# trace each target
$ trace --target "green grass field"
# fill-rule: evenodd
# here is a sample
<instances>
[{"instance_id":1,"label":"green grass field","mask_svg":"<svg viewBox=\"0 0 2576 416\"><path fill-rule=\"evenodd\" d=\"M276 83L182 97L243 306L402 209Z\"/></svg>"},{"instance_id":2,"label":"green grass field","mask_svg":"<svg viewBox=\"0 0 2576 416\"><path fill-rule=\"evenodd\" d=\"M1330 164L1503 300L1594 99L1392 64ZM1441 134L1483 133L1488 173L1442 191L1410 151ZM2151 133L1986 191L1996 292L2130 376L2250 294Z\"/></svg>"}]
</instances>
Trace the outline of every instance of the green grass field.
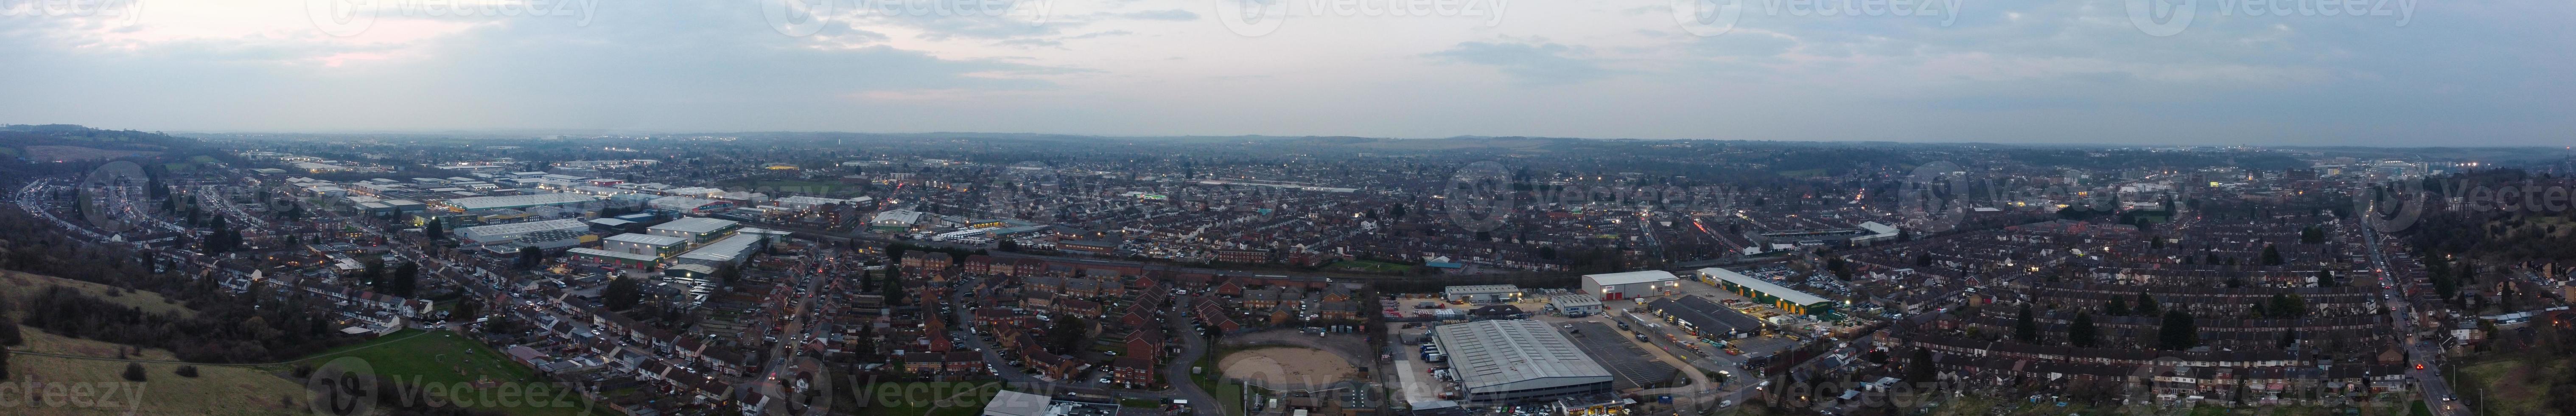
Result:
<instances>
[{"instance_id":1,"label":"green grass field","mask_svg":"<svg viewBox=\"0 0 2576 416\"><path fill-rule=\"evenodd\" d=\"M32 405L22 401L0 413L14 415L268 415L297 413L307 405L307 395L300 384L258 369L239 367L199 365L197 378L188 378L175 375L176 364L142 364L148 374L138 390L130 383L111 392L98 388L107 384L129 383L121 376L128 363L118 361L88 360L27 355L9 357L12 382L38 381L89 384L95 394L115 394L113 401L66 402L60 406Z\"/></svg>"},{"instance_id":2,"label":"green grass field","mask_svg":"<svg viewBox=\"0 0 2576 416\"><path fill-rule=\"evenodd\" d=\"M394 378L400 382L434 383L450 386L465 384L464 390L449 393L449 397L483 397L485 389L499 390L500 383L519 383L520 387L543 383L547 389L560 388L535 376L533 370L510 360L497 351L446 331L430 332L404 330L367 342L343 347L299 361L296 364L320 367L340 357L362 358L378 374ZM530 416L581 415L586 404L578 402L579 395L572 395L577 403L541 407L529 406L503 406L484 403L469 407L499 410L513 415ZM588 414L605 415L611 412L606 409L591 409Z\"/></svg>"},{"instance_id":3,"label":"green grass field","mask_svg":"<svg viewBox=\"0 0 2576 416\"><path fill-rule=\"evenodd\" d=\"M2478 412L2504 415L2541 414L2547 413L2547 392L2552 380L2563 380L2566 376L2566 361L2562 359L2549 359L2542 363L2522 354L2505 354L2492 359L2483 359L2458 368L2459 374L2465 376L2458 380L2460 388L2455 389L2463 400L2478 399L2484 403L2474 403Z\"/></svg>"},{"instance_id":4,"label":"green grass field","mask_svg":"<svg viewBox=\"0 0 2576 416\"><path fill-rule=\"evenodd\" d=\"M111 303L137 308L148 313L171 313L184 317L193 316L194 312L175 302L170 301L155 293L139 291L128 293L107 285L48 276L10 271L0 271L0 296L5 296L8 301L22 305L27 297L54 286L66 287Z\"/></svg>"}]
</instances>

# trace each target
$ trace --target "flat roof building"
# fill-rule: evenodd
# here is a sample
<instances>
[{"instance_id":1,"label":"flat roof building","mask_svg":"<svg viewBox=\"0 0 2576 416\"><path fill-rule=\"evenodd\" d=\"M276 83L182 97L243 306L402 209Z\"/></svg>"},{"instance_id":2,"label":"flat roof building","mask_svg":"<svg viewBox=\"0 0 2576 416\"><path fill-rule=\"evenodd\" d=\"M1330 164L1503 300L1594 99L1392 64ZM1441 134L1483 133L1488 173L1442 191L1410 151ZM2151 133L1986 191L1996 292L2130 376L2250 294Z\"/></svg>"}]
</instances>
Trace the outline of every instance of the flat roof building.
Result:
<instances>
[{"instance_id":1,"label":"flat roof building","mask_svg":"<svg viewBox=\"0 0 2576 416\"><path fill-rule=\"evenodd\" d=\"M688 239L682 237L660 236L644 234L628 233L609 237L602 240L604 250L611 251L647 255L663 258L674 256L682 252L688 246Z\"/></svg>"},{"instance_id":2,"label":"flat roof building","mask_svg":"<svg viewBox=\"0 0 2576 416\"><path fill-rule=\"evenodd\" d=\"M1550 299L1552 305L1557 308L1560 312L1569 316L1588 316L1602 313L1604 306L1595 296L1583 294L1565 294L1555 296Z\"/></svg>"},{"instance_id":3,"label":"flat roof building","mask_svg":"<svg viewBox=\"0 0 2576 416\"><path fill-rule=\"evenodd\" d=\"M1451 356L1450 363L1468 402L1527 403L1544 402L1563 397L1612 392L1614 377L1609 371L1579 349L1561 333L1546 323L1527 320L1491 320L1438 326L1433 333L1441 348Z\"/></svg>"},{"instance_id":4,"label":"flat roof building","mask_svg":"<svg viewBox=\"0 0 2576 416\"><path fill-rule=\"evenodd\" d=\"M1443 291L1443 299L1464 302L1492 302L1518 299L1523 291L1515 285L1466 285L1464 286L1448 286Z\"/></svg>"},{"instance_id":5,"label":"flat roof building","mask_svg":"<svg viewBox=\"0 0 2576 416\"><path fill-rule=\"evenodd\" d=\"M681 264L704 264L712 267L718 264L730 264L739 265L761 246L762 236L747 234L736 234L729 237L699 247L678 256L676 261Z\"/></svg>"},{"instance_id":6,"label":"flat roof building","mask_svg":"<svg viewBox=\"0 0 2576 416\"><path fill-rule=\"evenodd\" d=\"M576 247L566 250L567 254L574 258L585 259L599 263L616 265L621 267L636 268L646 267L659 261L659 256Z\"/></svg>"},{"instance_id":7,"label":"flat roof building","mask_svg":"<svg viewBox=\"0 0 2576 416\"><path fill-rule=\"evenodd\" d=\"M1597 296L1602 300L1613 300L1656 297L1677 288L1680 278L1669 272L1658 270L1640 271L1585 275L1580 278L1584 286L1578 288Z\"/></svg>"},{"instance_id":8,"label":"flat roof building","mask_svg":"<svg viewBox=\"0 0 2576 416\"><path fill-rule=\"evenodd\" d=\"M458 238L480 244L487 244L511 240L520 236L537 232L559 230L585 230L589 228L579 219L559 219L553 220L467 227L456 230Z\"/></svg>"},{"instance_id":9,"label":"flat roof building","mask_svg":"<svg viewBox=\"0 0 2576 416\"><path fill-rule=\"evenodd\" d=\"M1767 303L1787 313L1814 316L1825 316L1832 313L1833 303L1828 299L1788 288L1766 280L1749 276L1728 269L1711 267L1698 270L1704 280L1711 284L1759 302Z\"/></svg>"},{"instance_id":10,"label":"flat roof building","mask_svg":"<svg viewBox=\"0 0 2576 416\"><path fill-rule=\"evenodd\" d=\"M513 209L546 206L563 206L574 207L599 202L598 198L587 195L568 193L537 193L535 194L458 198L446 200L440 204L461 211L473 211L497 209Z\"/></svg>"},{"instance_id":11,"label":"flat roof building","mask_svg":"<svg viewBox=\"0 0 2576 416\"><path fill-rule=\"evenodd\" d=\"M723 237L740 228L740 224L735 221L711 218L694 217L674 220L647 228L647 233L653 235L686 238L693 244L701 244L713 241Z\"/></svg>"}]
</instances>

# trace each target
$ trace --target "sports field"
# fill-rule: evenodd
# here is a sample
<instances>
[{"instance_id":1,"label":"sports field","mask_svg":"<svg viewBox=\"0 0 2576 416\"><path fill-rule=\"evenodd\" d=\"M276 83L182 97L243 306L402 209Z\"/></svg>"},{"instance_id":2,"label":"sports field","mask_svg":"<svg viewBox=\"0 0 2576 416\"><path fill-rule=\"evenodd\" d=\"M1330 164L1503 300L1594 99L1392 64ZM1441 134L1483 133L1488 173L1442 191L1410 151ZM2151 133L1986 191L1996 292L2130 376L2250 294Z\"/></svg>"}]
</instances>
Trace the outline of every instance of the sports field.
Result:
<instances>
[{"instance_id":1,"label":"sports field","mask_svg":"<svg viewBox=\"0 0 2576 416\"><path fill-rule=\"evenodd\" d=\"M575 394L553 394L560 386L550 382L541 382L532 369L512 361L497 351L447 331L426 332L417 330L403 330L368 342L348 346L301 360L297 364L321 367L341 357L359 357L377 374L394 378L399 383L437 384L453 390L448 397L474 398L479 402L467 407L499 410L513 415L530 416L581 415L588 404ZM499 392L520 391L539 385L548 390L540 406L517 400L495 403L480 402L489 389ZM611 412L606 409L590 409L588 414L604 415ZM514 383L516 387L502 388L503 383ZM554 403L558 399L572 403Z\"/></svg>"}]
</instances>

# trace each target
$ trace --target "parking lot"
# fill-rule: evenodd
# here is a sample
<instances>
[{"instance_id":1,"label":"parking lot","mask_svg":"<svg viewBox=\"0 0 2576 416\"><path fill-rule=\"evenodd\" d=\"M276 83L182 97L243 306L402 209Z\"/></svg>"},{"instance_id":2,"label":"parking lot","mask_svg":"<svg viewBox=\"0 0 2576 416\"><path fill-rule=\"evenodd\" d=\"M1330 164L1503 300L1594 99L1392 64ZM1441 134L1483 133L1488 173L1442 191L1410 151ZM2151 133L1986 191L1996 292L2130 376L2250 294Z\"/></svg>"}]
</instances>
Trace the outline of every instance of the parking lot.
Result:
<instances>
[{"instance_id":1,"label":"parking lot","mask_svg":"<svg viewBox=\"0 0 2576 416\"><path fill-rule=\"evenodd\" d=\"M1566 324L1572 326L1570 330L1561 327L1579 348L1613 373L1615 380L1614 387L1621 390L1661 385L1672 380L1678 369L1659 360L1631 340L1629 333L1616 330L1610 325L1592 321L1583 321Z\"/></svg>"}]
</instances>

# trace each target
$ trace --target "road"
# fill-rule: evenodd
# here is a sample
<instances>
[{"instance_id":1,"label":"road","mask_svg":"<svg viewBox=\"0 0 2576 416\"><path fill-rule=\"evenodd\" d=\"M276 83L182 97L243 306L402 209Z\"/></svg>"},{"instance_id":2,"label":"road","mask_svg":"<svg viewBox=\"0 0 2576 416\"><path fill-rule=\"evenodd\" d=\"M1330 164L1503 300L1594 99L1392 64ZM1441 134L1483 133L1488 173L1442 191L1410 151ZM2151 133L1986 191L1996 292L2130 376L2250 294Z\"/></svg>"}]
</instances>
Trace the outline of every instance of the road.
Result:
<instances>
[{"instance_id":1,"label":"road","mask_svg":"<svg viewBox=\"0 0 2576 416\"><path fill-rule=\"evenodd\" d=\"M2421 326L2416 322L2414 306L2398 288L2414 282L2399 282L2392 273L2385 252L2384 236L2365 223L2358 226L2364 234L2369 256L2375 268L2380 271L2384 294L2389 301L2396 325L2407 335L2405 346L2414 362L2422 364L2420 369L2413 365L2408 366L2407 377L2418 385L2431 409L2445 416L2469 416L2473 414L2465 404L2449 398L2457 397L2441 374L2443 368L2441 350L2429 340L2420 340L2413 336Z\"/></svg>"}]
</instances>

